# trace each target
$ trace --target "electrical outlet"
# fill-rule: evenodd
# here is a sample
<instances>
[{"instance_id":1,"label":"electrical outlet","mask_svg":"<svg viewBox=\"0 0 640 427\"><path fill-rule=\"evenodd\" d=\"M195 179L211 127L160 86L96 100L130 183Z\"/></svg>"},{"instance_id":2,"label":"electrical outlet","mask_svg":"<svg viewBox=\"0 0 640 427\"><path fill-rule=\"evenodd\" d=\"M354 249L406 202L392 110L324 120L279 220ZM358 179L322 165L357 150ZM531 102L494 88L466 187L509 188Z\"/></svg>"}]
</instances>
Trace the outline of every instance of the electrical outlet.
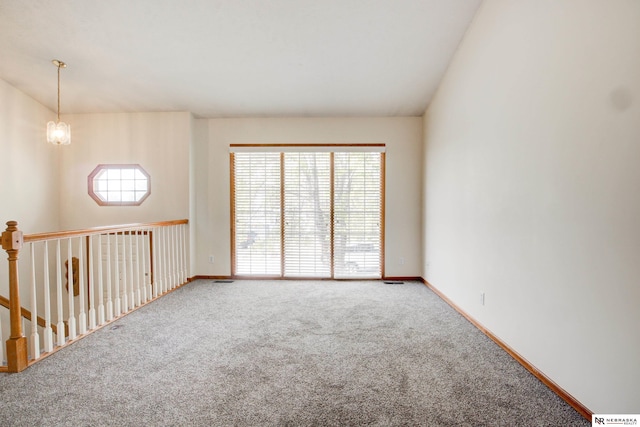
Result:
<instances>
[{"instance_id":1,"label":"electrical outlet","mask_svg":"<svg viewBox=\"0 0 640 427\"><path fill-rule=\"evenodd\" d=\"M481 293L480 294L480 301L481 305L485 306L485 293L483 292Z\"/></svg>"},{"instance_id":2,"label":"electrical outlet","mask_svg":"<svg viewBox=\"0 0 640 427\"><path fill-rule=\"evenodd\" d=\"M209 258L209 262L210 264L214 264L214 259L215 261L214 255L210 255Z\"/></svg>"}]
</instances>

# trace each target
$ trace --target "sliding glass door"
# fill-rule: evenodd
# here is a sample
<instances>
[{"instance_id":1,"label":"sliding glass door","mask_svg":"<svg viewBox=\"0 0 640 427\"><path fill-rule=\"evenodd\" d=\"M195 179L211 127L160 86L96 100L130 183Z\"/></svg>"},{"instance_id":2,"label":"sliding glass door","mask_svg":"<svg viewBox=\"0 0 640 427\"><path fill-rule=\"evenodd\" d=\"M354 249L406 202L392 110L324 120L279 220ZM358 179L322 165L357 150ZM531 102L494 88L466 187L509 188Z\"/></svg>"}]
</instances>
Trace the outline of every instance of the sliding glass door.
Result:
<instances>
[{"instance_id":1,"label":"sliding glass door","mask_svg":"<svg viewBox=\"0 0 640 427\"><path fill-rule=\"evenodd\" d=\"M281 232L280 157L280 153L271 153L261 152L248 155L236 155L232 165L235 178L234 183L233 213L235 218L234 226L235 242L235 275L281 276Z\"/></svg>"},{"instance_id":2,"label":"sliding glass door","mask_svg":"<svg viewBox=\"0 0 640 427\"><path fill-rule=\"evenodd\" d=\"M304 277L327 278L331 277L331 227L330 153L284 153L284 277Z\"/></svg>"},{"instance_id":3,"label":"sliding glass door","mask_svg":"<svg viewBox=\"0 0 640 427\"><path fill-rule=\"evenodd\" d=\"M287 145L287 151L260 149L232 152L232 275L237 276L328 278L380 278L383 273L383 246L384 154L380 149L369 151L342 151L325 146L323 151L299 150Z\"/></svg>"},{"instance_id":4,"label":"sliding glass door","mask_svg":"<svg viewBox=\"0 0 640 427\"><path fill-rule=\"evenodd\" d=\"M334 278L358 277L379 277L382 269L382 198L381 157L380 153L356 152L358 153L338 152L334 154L334 190L333 194L334 204Z\"/></svg>"}]
</instances>

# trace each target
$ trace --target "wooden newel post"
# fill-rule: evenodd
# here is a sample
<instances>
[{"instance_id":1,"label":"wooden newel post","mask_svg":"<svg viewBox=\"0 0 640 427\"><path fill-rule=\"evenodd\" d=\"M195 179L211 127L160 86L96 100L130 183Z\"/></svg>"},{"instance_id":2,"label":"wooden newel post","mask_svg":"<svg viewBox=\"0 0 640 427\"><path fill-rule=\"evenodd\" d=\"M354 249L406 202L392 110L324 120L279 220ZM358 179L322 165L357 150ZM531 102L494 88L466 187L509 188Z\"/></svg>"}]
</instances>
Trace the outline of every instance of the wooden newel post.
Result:
<instances>
[{"instance_id":1,"label":"wooden newel post","mask_svg":"<svg viewBox=\"0 0 640 427\"><path fill-rule=\"evenodd\" d=\"M17 221L8 221L7 228L2 234L2 248L8 253L9 269L9 289L10 311L10 321L11 333L9 338L6 343L6 348L8 367L8 372L20 372L28 367L28 357L27 338L22 334L21 309L19 290L18 265L18 255L23 243L23 233L17 229Z\"/></svg>"}]
</instances>

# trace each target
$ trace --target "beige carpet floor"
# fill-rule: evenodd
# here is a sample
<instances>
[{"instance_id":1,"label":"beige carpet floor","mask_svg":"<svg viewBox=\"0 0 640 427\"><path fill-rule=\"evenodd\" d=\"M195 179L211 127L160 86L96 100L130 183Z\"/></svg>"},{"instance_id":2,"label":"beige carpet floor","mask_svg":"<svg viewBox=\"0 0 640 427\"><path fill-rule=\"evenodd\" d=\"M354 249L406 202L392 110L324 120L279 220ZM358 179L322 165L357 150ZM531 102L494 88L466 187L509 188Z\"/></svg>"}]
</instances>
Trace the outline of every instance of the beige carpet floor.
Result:
<instances>
[{"instance_id":1,"label":"beige carpet floor","mask_svg":"<svg viewBox=\"0 0 640 427\"><path fill-rule=\"evenodd\" d=\"M237 281L230 283L198 280L142 308L32 366L21 374L0 374L0 426L361 426L585 426L589 423L421 283L387 285L377 281L338 282L330 281Z\"/></svg>"}]
</instances>

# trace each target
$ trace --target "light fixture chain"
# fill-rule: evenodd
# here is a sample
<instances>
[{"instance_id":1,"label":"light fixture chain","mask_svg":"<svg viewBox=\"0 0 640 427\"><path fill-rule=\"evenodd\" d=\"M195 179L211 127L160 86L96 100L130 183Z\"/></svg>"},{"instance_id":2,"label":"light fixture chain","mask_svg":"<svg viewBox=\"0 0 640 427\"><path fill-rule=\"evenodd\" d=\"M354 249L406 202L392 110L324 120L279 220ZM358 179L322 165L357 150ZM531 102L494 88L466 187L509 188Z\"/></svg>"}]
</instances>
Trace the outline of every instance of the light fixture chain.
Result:
<instances>
[{"instance_id":1,"label":"light fixture chain","mask_svg":"<svg viewBox=\"0 0 640 427\"><path fill-rule=\"evenodd\" d=\"M58 89L57 94L58 98L57 111L57 121L60 122L60 72L61 64L58 64Z\"/></svg>"}]
</instances>

